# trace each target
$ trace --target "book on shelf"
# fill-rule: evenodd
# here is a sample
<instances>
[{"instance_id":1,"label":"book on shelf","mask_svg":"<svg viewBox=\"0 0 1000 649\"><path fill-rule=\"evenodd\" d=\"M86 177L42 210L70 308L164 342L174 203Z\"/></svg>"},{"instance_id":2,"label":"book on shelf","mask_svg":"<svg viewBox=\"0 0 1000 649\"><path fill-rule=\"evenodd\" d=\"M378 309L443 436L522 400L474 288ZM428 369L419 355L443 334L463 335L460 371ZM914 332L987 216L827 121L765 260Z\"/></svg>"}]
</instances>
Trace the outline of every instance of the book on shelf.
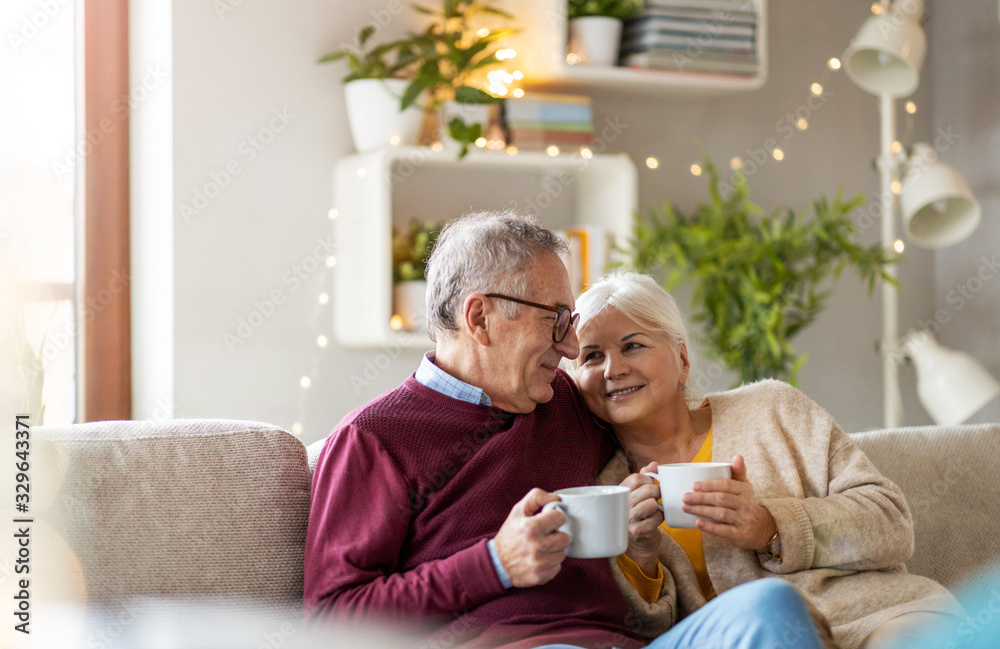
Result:
<instances>
[{"instance_id":1,"label":"book on shelf","mask_svg":"<svg viewBox=\"0 0 1000 649\"><path fill-rule=\"evenodd\" d=\"M588 132L593 132L593 122L563 122L520 120L512 120L508 119L506 123L509 129L532 130L542 130L575 133Z\"/></svg>"},{"instance_id":2,"label":"book on shelf","mask_svg":"<svg viewBox=\"0 0 1000 649\"><path fill-rule=\"evenodd\" d=\"M759 62L753 59L746 60L709 59L702 56L692 57L683 52L664 50L651 50L625 55L621 61L622 65L629 67L654 70L686 72L701 72L740 75L754 75L760 72Z\"/></svg>"},{"instance_id":3,"label":"book on shelf","mask_svg":"<svg viewBox=\"0 0 1000 649\"><path fill-rule=\"evenodd\" d=\"M687 20L700 20L715 24L730 24L734 25L747 24L756 24L758 17L756 11L732 11L706 8L684 7L652 7L648 5L643 11L625 20L626 25L630 22L640 20L646 17L652 17Z\"/></svg>"},{"instance_id":4,"label":"book on shelf","mask_svg":"<svg viewBox=\"0 0 1000 649\"><path fill-rule=\"evenodd\" d=\"M641 17L626 24L622 34L625 38L647 33L653 33L674 35L705 36L713 37L717 35L754 39L755 34L755 25L746 23L738 24L726 24L700 20L680 20L668 18L646 17Z\"/></svg>"},{"instance_id":5,"label":"book on shelf","mask_svg":"<svg viewBox=\"0 0 1000 649\"><path fill-rule=\"evenodd\" d=\"M594 136L592 131L576 133L532 129L528 130L513 129L509 132L508 142L519 146L529 142L546 144L568 144L587 145L593 142Z\"/></svg>"},{"instance_id":6,"label":"book on shelf","mask_svg":"<svg viewBox=\"0 0 1000 649\"><path fill-rule=\"evenodd\" d=\"M573 103L560 104L544 102L516 100L505 105L505 112L508 122L527 122L564 123L573 123L592 124L592 110L590 105Z\"/></svg>"},{"instance_id":7,"label":"book on shelf","mask_svg":"<svg viewBox=\"0 0 1000 649\"><path fill-rule=\"evenodd\" d=\"M646 9L662 8L666 9L685 8L690 8L702 10L713 10L739 12L756 13L756 4L750 0L644 0L644 5Z\"/></svg>"},{"instance_id":8,"label":"book on shelf","mask_svg":"<svg viewBox=\"0 0 1000 649\"><path fill-rule=\"evenodd\" d=\"M733 37L721 35L713 35L710 39L706 39L701 35L688 34L684 35L659 32L644 32L623 38L621 47L623 51L629 53L648 49L665 48L689 48L696 51L731 52L754 52L756 48L755 38Z\"/></svg>"}]
</instances>

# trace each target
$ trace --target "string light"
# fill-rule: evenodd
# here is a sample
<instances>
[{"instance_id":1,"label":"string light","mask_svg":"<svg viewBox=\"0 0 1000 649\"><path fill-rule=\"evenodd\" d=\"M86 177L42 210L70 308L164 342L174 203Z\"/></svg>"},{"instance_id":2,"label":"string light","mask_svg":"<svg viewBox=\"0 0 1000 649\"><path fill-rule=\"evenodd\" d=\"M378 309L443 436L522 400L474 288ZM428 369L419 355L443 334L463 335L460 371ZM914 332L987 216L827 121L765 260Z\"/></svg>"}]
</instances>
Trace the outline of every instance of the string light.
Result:
<instances>
[{"instance_id":1,"label":"string light","mask_svg":"<svg viewBox=\"0 0 1000 649\"><path fill-rule=\"evenodd\" d=\"M581 147L580 152L581 157L585 159L592 159L593 155L593 151L588 147Z\"/></svg>"},{"instance_id":2,"label":"string light","mask_svg":"<svg viewBox=\"0 0 1000 649\"><path fill-rule=\"evenodd\" d=\"M336 263L336 258L333 256L328 256L326 259L326 265L328 268L332 268Z\"/></svg>"},{"instance_id":3,"label":"string light","mask_svg":"<svg viewBox=\"0 0 1000 649\"><path fill-rule=\"evenodd\" d=\"M871 12L876 15L880 15L885 12L885 7L879 2L874 2L871 7Z\"/></svg>"},{"instance_id":4,"label":"string light","mask_svg":"<svg viewBox=\"0 0 1000 649\"><path fill-rule=\"evenodd\" d=\"M328 213L328 217L332 220L336 219L340 211L336 208L331 208Z\"/></svg>"},{"instance_id":5,"label":"string light","mask_svg":"<svg viewBox=\"0 0 1000 649\"><path fill-rule=\"evenodd\" d=\"M690 168L690 171L692 175L696 176L700 176L702 173L702 169L700 165L696 164L692 164Z\"/></svg>"},{"instance_id":6,"label":"string light","mask_svg":"<svg viewBox=\"0 0 1000 649\"><path fill-rule=\"evenodd\" d=\"M329 301L329 295L325 292L320 294L318 298L319 304L324 305L328 303Z\"/></svg>"},{"instance_id":7,"label":"string light","mask_svg":"<svg viewBox=\"0 0 1000 649\"><path fill-rule=\"evenodd\" d=\"M480 38L484 38L489 35L490 31L486 28L480 28L477 33L477 34Z\"/></svg>"},{"instance_id":8,"label":"string light","mask_svg":"<svg viewBox=\"0 0 1000 649\"><path fill-rule=\"evenodd\" d=\"M509 156L515 156L518 152L517 146L511 145L507 147L506 151Z\"/></svg>"},{"instance_id":9,"label":"string light","mask_svg":"<svg viewBox=\"0 0 1000 649\"><path fill-rule=\"evenodd\" d=\"M396 314L391 317L390 322L390 328L397 331L401 330L403 327L403 321L401 315Z\"/></svg>"},{"instance_id":10,"label":"string light","mask_svg":"<svg viewBox=\"0 0 1000 649\"><path fill-rule=\"evenodd\" d=\"M902 188L902 183L898 180L893 180L890 185L890 190L893 194L898 196L901 192Z\"/></svg>"},{"instance_id":11,"label":"string light","mask_svg":"<svg viewBox=\"0 0 1000 649\"><path fill-rule=\"evenodd\" d=\"M812 94L816 96L820 96L823 92L823 88L821 84L816 82L811 85L811 90Z\"/></svg>"},{"instance_id":12,"label":"string light","mask_svg":"<svg viewBox=\"0 0 1000 649\"><path fill-rule=\"evenodd\" d=\"M440 141L436 141L431 144L431 149L435 152L439 152L443 150L443 145Z\"/></svg>"},{"instance_id":13,"label":"string light","mask_svg":"<svg viewBox=\"0 0 1000 649\"><path fill-rule=\"evenodd\" d=\"M309 376L303 376L300 380L300 384L303 389L307 389L309 388L311 384L311 380Z\"/></svg>"},{"instance_id":14,"label":"string light","mask_svg":"<svg viewBox=\"0 0 1000 649\"><path fill-rule=\"evenodd\" d=\"M808 128L808 121L804 118L799 118L796 123L798 129L803 131Z\"/></svg>"},{"instance_id":15,"label":"string light","mask_svg":"<svg viewBox=\"0 0 1000 649\"><path fill-rule=\"evenodd\" d=\"M834 70L839 70L841 67L841 62L838 58L834 57L828 60L828 65L829 69Z\"/></svg>"},{"instance_id":16,"label":"string light","mask_svg":"<svg viewBox=\"0 0 1000 649\"><path fill-rule=\"evenodd\" d=\"M552 157L559 155L560 151L557 145L549 145L546 149L547 154Z\"/></svg>"},{"instance_id":17,"label":"string light","mask_svg":"<svg viewBox=\"0 0 1000 649\"><path fill-rule=\"evenodd\" d=\"M486 138L482 137L480 137L475 140L475 145L479 148L483 148L486 146L487 142Z\"/></svg>"},{"instance_id":18,"label":"string light","mask_svg":"<svg viewBox=\"0 0 1000 649\"><path fill-rule=\"evenodd\" d=\"M567 54L566 59L567 64L571 65L575 65L579 62L579 58L577 54L572 52Z\"/></svg>"},{"instance_id":19,"label":"string light","mask_svg":"<svg viewBox=\"0 0 1000 649\"><path fill-rule=\"evenodd\" d=\"M518 89L514 89L512 93L515 97L520 98L524 96L524 90L520 88L516 88Z\"/></svg>"},{"instance_id":20,"label":"string light","mask_svg":"<svg viewBox=\"0 0 1000 649\"><path fill-rule=\"evenodd\" d=\"M357 170L357 176L360 178L367 176L367 169L363 167L362 167Z\"/></svg>"},{"instance_id":21,"label":"string light","mask_svg":"<svg viewBox=\"0 0 1000 649\"><path fill-rule=\"evenodd\" d=\"M389 141L391 145L395 146L400 144L400 138L398 135L395 135L391 136Z\"/></svg>"},{"instance_id":22,"label":"string light","mask_svg":"<svg viewBox=\"0 0 1000 649\"><path fill-rule=\"evenodd\" d=\"M903 147L901 142L897 140L891 144L891 149L892 153L897 154L901 152Z\"/></svg>"},{"instance_id":23,"label":"string light","mask_svg":"<svg viewBox=\"0 0 1000 649\"><path fill-rule=\"evenodd\" d=\"M916 104L912 101L907 101L905 105L905 109L907 113L911 114L915 114L917 112L917 108Z\"/></svg>"},{"instance_id":24,"label":"string light","mask_svg":"<svg viewBox=\"0 0 1000 649\"><path fill-rule=\"evenodd\" d=\"M783 150L779 148L775 148L772 152L772 156L776 161L780 161L784 159L784 154Z\"/></svg>"},{"instance_id":25,"label":"string light","mask_svg":"<svg viewBox=\"0 0 1000 649\"><path fill-rule=\"evenodd\" d=\"M325 348L328 344L328 338L324 335L319 335L317 338L317 345L321 348Z\"/></svg>"},{"instance_id":26,"label":"string light","mask_svg":"<svg viewBox=\"0 0 1000 649\"><path fill-rule=\"evenodd\" d=\"M512 73L512 77L516 80L522 80L524 76L523 72L522 72L518 70Z\"/></svg>"},{"instance_id":27,"label":"string light","mask_svg":"<svg viewBox=\"0 0 1000 649\"><path fill-rule=\"evenodd\" d=\"M646 163L647 167L651 169L656 169L660 166L658 160L654 157L646 157Z\"/></svg>"},{"instance_id":28,"label":"string light","mask_svg":"<svg viewBox=\"0 0 1000 649\"><path fill-rule=\"evenodd\" d=\"M292 433L297 436L301 435L303 428L301 422L295 422L292 426Z\"/></svg>"},{"instance_id":29,"label":"string light","mask_svg":"<svg viewBox=\"0 0 1000 649\"><path fill-rule=\"evenodd\" d=\"M731 170L735 171L741 169L743 166L743 162L741 158L737 156L730 159L730 166Z\"/></svg>"},{"instance_id":30,"label":"string light","mask_svg":"<svg viewBox=\"0 0 1000 649\"><path fill-rule=\"evenodd\" d=\"M901 254L905 251L905 244L901 239L897 239L893 244L893 248L896 253Z\"/></svg>"}]
</instances>

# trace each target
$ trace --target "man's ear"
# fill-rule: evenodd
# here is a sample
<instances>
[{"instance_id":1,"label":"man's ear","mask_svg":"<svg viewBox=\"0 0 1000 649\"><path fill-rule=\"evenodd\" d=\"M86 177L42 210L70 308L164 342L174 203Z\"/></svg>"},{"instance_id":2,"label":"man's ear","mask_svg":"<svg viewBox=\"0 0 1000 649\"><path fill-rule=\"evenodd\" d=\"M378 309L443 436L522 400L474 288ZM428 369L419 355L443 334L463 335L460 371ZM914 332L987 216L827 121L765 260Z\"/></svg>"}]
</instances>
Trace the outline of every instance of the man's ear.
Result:
<instances>
[{"instance_id":1,"label":"man's ear","mask_svg":"<svg viewBox=\"0 0 1000 649\"><path fill-rule=\"evenodd\" d=\"M676 348L679 354L681 365L680 369L681 371L681 385L685 384L687 380L691 366L689 360L688 352L685 343L681 342Z\"/></svg>"},{"instance_id":2,"label":"man's ear","mask_svg":"<svg viewBox=\"0 0 1000 649\"><path fill-rule=\"evenodd\" d=\"M495 315L490 301L483 293L473 293L466 298L462 307L462 326L468 336L483 346L489 345L489 329L490 317Z\"/></svg>"}]
</instances>

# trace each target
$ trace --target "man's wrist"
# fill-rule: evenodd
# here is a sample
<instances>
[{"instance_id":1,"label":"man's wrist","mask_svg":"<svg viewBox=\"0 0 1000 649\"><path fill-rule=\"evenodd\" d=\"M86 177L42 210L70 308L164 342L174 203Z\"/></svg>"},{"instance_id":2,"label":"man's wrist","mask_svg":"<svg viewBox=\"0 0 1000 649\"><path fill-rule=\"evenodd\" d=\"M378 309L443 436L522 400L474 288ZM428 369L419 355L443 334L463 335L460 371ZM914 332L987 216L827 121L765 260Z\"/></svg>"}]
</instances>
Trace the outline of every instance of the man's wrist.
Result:
<instances>
[{"instance_id":1,"label":"man's wrist","mask_svg":"<svg viewBox=\"0 0 1000 649\"><path fill-rule=\"evenodd\" d=\"M513 584L500 559L498 551L496 547L495 539L490 539L487 545L491 560L501 583L505 589L509 589L513 587Z\"/></svg>"}]
</instances>

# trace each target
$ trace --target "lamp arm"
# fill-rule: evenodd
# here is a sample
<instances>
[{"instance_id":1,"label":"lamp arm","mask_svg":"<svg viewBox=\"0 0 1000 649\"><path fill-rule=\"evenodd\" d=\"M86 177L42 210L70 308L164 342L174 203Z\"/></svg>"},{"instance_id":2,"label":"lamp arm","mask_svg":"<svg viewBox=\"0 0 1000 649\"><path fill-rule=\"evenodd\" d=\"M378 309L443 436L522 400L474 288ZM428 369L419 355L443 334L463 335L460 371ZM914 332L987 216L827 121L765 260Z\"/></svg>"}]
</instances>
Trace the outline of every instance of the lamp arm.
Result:
<instances>
[{"instance_id":1,"label":"lamp arm","mask_svg":"<svg viewBox=\"0 0 1000 649\"><path fill-rule=\"evenodd\" d=\"M880 347L883 361L883 380L884 426L889 429L903 425L903 411L899 377L898 363L900 348L898 333L898 290L892 282L882 281L882 339ZM880 154L877 162L880 178L880 195L882 202L882 224L881 232L883 249L893 250L895 238L895 221L898 201L892 190L893 182L898 180L900 165L898 158L891 151L896 132L895 101L891 95L884 93L880 97ZM884 271L895 281L897 274L896 264L889 264Z\"/></svg>"}]
</instances>

